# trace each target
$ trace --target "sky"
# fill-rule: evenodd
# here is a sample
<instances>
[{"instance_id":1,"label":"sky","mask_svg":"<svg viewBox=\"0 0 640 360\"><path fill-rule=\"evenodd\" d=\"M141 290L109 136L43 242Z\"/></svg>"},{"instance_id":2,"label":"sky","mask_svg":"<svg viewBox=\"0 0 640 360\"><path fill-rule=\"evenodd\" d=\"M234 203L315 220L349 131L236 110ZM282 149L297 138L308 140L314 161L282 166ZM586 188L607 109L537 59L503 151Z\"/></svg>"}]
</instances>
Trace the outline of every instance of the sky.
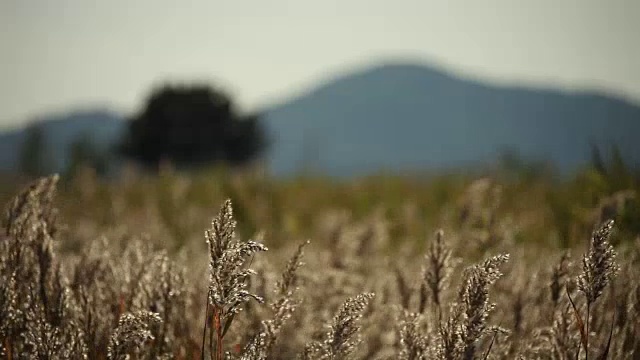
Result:
<instances>
[{"instance_id":1,"label":"sky","mask_svg":"<svg viewBox=\"0 0 640 360\"><path fill-rule=\"evenodd\" d=\"M141 107L152 87L164 81L206 80L228 91L243 109L252 110L285 100L338 74L353 69L396 59L404 59L436 65L465 77L504 84L520 83L568 89L595 89L609 92L640 104L640 0L482 0L392 0L231 0L227 1L113 0L0 0L0 128L15 127L40 114L97 106L124 112L135 111Z\"/></svg>"}]
</instances>

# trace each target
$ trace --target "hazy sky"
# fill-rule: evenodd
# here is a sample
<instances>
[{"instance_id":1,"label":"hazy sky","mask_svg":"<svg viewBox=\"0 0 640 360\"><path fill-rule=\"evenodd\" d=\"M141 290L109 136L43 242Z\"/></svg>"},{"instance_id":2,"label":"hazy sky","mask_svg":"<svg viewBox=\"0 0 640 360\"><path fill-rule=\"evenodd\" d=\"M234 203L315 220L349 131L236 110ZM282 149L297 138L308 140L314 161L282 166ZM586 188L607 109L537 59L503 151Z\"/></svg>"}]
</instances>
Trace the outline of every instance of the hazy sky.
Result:
<instances>
[{"instance_id":1,"label":"hazy sky","mask_svg":"<svg viewBox=\"0 0 640 360\"><path fill-rule=\"evenodd\" d=\"M116 110L131 111L140 106L151 86L165 79L210 79L230 90L244 108L253 108L283 99L335 72L388 59L407 57L418 61L433 62L471 77L503 82L530 82L571 88L582 87L607 89L640 103L640 1L636 0L445 0L441 1L415 0L251 0L216 1L122 0L0 0L0 127L11 126L39 113L104 104Z\"/></svg>"}]
</instances>

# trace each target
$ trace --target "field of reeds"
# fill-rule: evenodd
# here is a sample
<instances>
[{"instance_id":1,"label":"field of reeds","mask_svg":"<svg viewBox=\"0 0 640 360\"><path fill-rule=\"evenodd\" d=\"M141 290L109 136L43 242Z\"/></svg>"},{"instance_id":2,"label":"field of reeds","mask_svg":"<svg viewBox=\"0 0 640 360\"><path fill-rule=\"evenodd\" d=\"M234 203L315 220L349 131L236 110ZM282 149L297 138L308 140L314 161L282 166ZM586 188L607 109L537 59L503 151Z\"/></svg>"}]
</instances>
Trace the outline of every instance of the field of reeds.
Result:
<instances>
[{"instance_id":1,"label":"field of reeds","mask_svg":"<svg viewBox=\"0 0 640 360\"><path fill-rule=\"evenodd\" d=\"M525 177L444 175L427 178L380 176L342 182L314 177L278 181L257 175L232 175L213 172L192 174L164 173L157 177L132 175L108 182L98 180L88 169L69 181L50 176L22 184L5 184L0 195L5 206L0 236L0 353L3 359L623 359L640 359L640 211L637 178L589 170L567 181L553 181L543 176Z\"/></svg>"}]
</instances>

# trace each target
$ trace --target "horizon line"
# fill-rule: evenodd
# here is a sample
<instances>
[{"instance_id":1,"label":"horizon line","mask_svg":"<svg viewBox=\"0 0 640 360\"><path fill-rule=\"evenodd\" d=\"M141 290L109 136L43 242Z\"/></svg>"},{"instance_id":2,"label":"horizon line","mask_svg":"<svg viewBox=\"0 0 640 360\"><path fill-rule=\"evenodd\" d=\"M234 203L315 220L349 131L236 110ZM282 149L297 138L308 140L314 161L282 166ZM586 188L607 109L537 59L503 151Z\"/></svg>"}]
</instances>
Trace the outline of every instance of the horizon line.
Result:
<instances>
[{"instance_id":1,"label":"horizon line","mask_svg":"<svg viewBox=\"0 0 640 360\"><path fill-rule=\"evenodd\" d=\"M410 66L432 70L452 79L473 83L497 89L511 90L548 91L565 95L587 95L600 96L623 102L629 105L640 107L640 99L628 92L584 81L574 85L562 84L551 77L546 80L532 80L501 78L488 75L482 75L432 58L428 59L418 56L396 55L387 55L373 59L335 66L331 69L323 71L324 76L316 74L302 84L295 86L293 90L286 91L271 96L267 95L265 101L260 101L255 105L242 110L247 112L256 111L261 112L266 109L278 107L305 97L336 82L386 67ZM52 106L47 110L36 110L30 111L21 119L5 121L0 121L0 133L4 133L23 129L44 117L62 116L77 113L102 111L121 115L135 113L135 109L127 109L123 106L114 104L110 99L100 102L85 102L74 104ZM158 80L153 84L178 82L169 80ZM215 81L203 79L202 83L214 85ZM229 88L222 87L233 98Z\"/></svg>"}]
</instances>

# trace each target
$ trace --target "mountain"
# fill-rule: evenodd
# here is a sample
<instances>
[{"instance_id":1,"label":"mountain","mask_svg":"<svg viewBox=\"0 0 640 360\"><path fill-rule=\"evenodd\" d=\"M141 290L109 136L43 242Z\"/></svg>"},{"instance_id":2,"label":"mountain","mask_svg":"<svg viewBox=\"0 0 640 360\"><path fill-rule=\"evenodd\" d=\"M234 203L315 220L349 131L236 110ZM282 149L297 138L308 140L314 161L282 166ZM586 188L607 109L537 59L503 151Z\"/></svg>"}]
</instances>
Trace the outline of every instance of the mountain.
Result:
<instances>
[{"instance_id":1,"label":"mountain","mask_svg":"<svg viewBox=\"0 0 640 360\"><path fill-rule=\"evenodd\" d=\"M292 175L307 167L328 175L344 177L368 174L385 170L394 172L449 169L494 163L505 148L516 149L525 159L550 161L564 173L576 170L589 161L591 143L599 144L603 150L615 143L629 162L640 164L640 107L612 96L588 92L563 92L552 89L498 86L461 78L426 65L396 62L371 67L336 78L284 103L264 109L264 124L272 140L272 146L267 156L268 165L275 176ZM41 117L29 123L39 123L43 126L56 171L62 171L68 161L66 152L72 142L82 136L90 136L99 148L105 149L116 142L124 132L126 124L118 113L98 109ZM0 171L16 171L18 154L26 135L26 129L0 133Z\"/></svg>"},{"instance_id":2,"label":"mountain","mask_svg":"<svg viewBox=\"0 0 640 360\"><path fill-rule=\"evenodd\" d=\"M376 66L338 78L288 102L269 109L266 114L265 122L274 144L268 157L270 167L275 174L297 173L303 166L312 166L317 171L339 176L360 175L383 170L393 171L446 169L494 162L504 149L516 149L522 157L534 160L550 161L564 172L574 171L589 160L591 142L607 149L615 143L627 159L640 164L640 107L613 97L591 93L571 93L550 89L495 86L456 77L428 66L403 63L394 63Z\"/></svg>"},{"instance_id":3,"label":"mountain","mask_svg":"<svg viewBox=\"0 0 640 360\"><path fill-rule=\"evenodd\" d=\"M108 151L110 146L119 138L125 129L125 123L117 113L106 110L98 109L96 110L86 110L40 117L30 120L28 126L40 126L44 135L44 140L47 151L47 156L53 161L50 165L52 171L63 171L69 162L67 151L70 145L79 139L88 137L98 150ZM19 153L27 136L28 129L24 128L0 133L0 171L9 172L18 170Z\"/></svg>"}]
</instances>

